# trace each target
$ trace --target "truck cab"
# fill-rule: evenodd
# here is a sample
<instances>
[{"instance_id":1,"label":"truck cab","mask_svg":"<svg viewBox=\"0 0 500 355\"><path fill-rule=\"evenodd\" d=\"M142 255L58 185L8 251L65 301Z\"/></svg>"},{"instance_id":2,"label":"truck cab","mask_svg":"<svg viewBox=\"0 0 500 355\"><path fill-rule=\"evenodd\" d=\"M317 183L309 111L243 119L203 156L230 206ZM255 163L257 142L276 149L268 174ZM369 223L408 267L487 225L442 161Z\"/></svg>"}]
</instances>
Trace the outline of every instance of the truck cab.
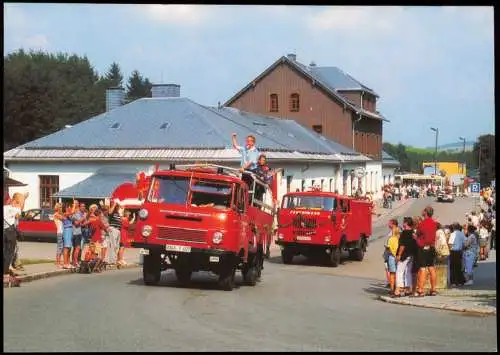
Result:
<instances>
[{"instance_id":1,"label":"truck cab","mask_svg":"<svg viewBox=\"0 0 500 355\"><path fill-rule=\"evenodd\" d=\"M174 269L178 280L183 283L189 282L192 272L201 271L209 271L219 275L219 285L226 290L231 290L235 287L234 280L236 270L241 270L245 283L254 286L261 276L265 248L271 234L274 210L270 188L251 172L240 173L237 169L215 165L187 165L179 166L171 165L169 170L158 170L153 173L147 196L138 215L132 247L142 248L144 253L143 276L146 285L158 284L162 270Z\"/></svg>"},{"instance_id":2,"label":"truck cab","mask_svg":"<svg viewBox=\"0 0 500 355\"><path fill-rule=\"evenodd\" d=\"M283 264L291 264L295 255L303 255L309 258L322 258L326 255L331 266L336 267L340 264L342 251L348 251L351 258L359 261L363 260L369 237L372 231L372 206L371 202L329 192L313 191L289 193L283 196L281 207L278 213L278 230L276 244L280 246Z\"/></svg>"}]
</instances>

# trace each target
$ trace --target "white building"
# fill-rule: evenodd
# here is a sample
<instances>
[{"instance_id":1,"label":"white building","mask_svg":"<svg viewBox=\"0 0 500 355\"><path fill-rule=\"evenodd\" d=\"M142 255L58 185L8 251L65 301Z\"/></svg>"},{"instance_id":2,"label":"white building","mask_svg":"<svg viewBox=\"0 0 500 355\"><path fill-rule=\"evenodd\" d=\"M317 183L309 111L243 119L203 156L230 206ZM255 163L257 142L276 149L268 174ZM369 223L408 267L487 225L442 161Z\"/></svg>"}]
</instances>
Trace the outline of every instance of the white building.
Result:
<instances>
[{"instance_id":1,"label":"white building","mask_svg":"<svg viewBox=\"0 0 500 355\"><path fill-rule=\"evenodd\" d=\"M232 108L207 107L180 96L179 86L175 85L175 90L153 90L153 98L140 99L121 106L123 95L122 89L110 89L107 94L107 112L65 129L15 148L4 153L5 165L11 172L11 177L24 182L28 186L11 188L11 192L29 190L30 196L24 208L38 208L44 203L54 204L56 196L60 198L99 199L109 197L114 187L125 181L133 181L137 172L148 168L155 164L166 167L171 163L212 162L233 166L239 166L240 154L231 146L231 133L237 133L239 143L244 144L244 137L250 134L255 136L258 148L266 154L271 168L284 168L279 190L280 197L288 191L303 190L316 185L322 185L323 190L349 194L360 185L364 191L380 188L382 172L373 167L370 159L290 120L277 119L248 113Z\"/></svg>"}]
</instances>

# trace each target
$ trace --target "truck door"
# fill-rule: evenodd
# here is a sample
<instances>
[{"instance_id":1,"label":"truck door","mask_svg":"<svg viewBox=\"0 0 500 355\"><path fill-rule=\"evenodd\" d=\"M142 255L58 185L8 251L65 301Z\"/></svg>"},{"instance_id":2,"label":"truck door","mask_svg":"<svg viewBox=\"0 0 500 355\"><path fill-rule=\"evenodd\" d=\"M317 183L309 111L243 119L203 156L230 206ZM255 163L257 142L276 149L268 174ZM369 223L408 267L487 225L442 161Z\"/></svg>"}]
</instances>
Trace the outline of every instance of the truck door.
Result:
<instances>
[{"instance_id":1,"label":"truck door","mask_svg":"<svg viewBox=\"0 0 500 355\"><path fill-rule=\"evenodd\" d=\"M246 188L238 184L237 183L235 194L235 206L237 211L236 216L237 216L234 221L234 228L235 234L237 235L238 241L237 241L239 249L243 248L248 249L246 247L248 243L248 206L249 202L248 197L248 192Z\"/></svg>"}]
</instances>

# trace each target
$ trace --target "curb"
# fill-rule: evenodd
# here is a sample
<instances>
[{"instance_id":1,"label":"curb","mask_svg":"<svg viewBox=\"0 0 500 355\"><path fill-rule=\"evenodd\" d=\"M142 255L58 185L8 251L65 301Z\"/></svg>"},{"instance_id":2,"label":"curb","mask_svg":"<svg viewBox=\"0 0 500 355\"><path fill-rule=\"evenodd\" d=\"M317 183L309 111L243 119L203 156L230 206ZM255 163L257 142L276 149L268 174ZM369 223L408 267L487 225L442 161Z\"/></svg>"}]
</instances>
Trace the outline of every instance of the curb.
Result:
<instances>
[{"instance_id":1,"label":"curb","mask_svg":"<svg viewBox=\"0 0 500 355\"><path fill-rule=\"evenodd\" d=\"M58 270L38 273L22 276L17 277L21 284L38 280L59 276L70 274L77 274L79 273L71 270L62 269L64 270ZM122 267L119 269L126 269L139 267L140 265L136 263L132 263ZM107 270L117 270L116 266L112 266L107 268ZM4 283L3 288L8 288L8 283Z\"/></svg>"},{"instance_id":2,"label":"curb","mask_svg":"<svg viewBox=\"0 0 500 355\"><path fill-rule=\"evenodd\" d=\"M485 315L496 315L496 309L492 310L476 308L470 308L454 306L443 305L421 304L416 304L406 300L402 299L393 299L389 297L385 296L379 296L379 299L387 303L395 304L412 306L416 307L436 309L453 311L458 312L474 314Z\"/></svg>"}]
</instances>

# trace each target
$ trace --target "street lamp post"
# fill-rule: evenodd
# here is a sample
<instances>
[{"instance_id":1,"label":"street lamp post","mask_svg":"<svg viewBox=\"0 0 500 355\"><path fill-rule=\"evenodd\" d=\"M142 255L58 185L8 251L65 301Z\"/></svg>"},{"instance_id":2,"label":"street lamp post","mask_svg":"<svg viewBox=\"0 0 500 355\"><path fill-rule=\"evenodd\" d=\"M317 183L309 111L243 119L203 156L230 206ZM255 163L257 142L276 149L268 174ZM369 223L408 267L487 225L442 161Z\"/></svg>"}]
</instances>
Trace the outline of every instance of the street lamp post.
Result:
<instances>
[{"instance_id":1,"label":"street lamp post","mask_svg":"<svg viewBox=\"0 0 500 355\"><path fill-rule=\"evenodd\" d=\"M463 161L462 170L462 174L465 175L466 156L465 155L466 139L463 137L459 137L460 140L463 141Z\"/></svg>"},{"instance_id":2,"label":"street lamp post","mask_svg":"<svg viewBox=\"0 0 500 355\"><path fill-rule=\"evenodd\" d=\"M431 127L430 129L436 133L435 138L435 150L434 159L435 171L435 175L438 175L437 168L437 158L438 144L438 140L439 130L440 129Z\"/></svg>"}]
</instances>

